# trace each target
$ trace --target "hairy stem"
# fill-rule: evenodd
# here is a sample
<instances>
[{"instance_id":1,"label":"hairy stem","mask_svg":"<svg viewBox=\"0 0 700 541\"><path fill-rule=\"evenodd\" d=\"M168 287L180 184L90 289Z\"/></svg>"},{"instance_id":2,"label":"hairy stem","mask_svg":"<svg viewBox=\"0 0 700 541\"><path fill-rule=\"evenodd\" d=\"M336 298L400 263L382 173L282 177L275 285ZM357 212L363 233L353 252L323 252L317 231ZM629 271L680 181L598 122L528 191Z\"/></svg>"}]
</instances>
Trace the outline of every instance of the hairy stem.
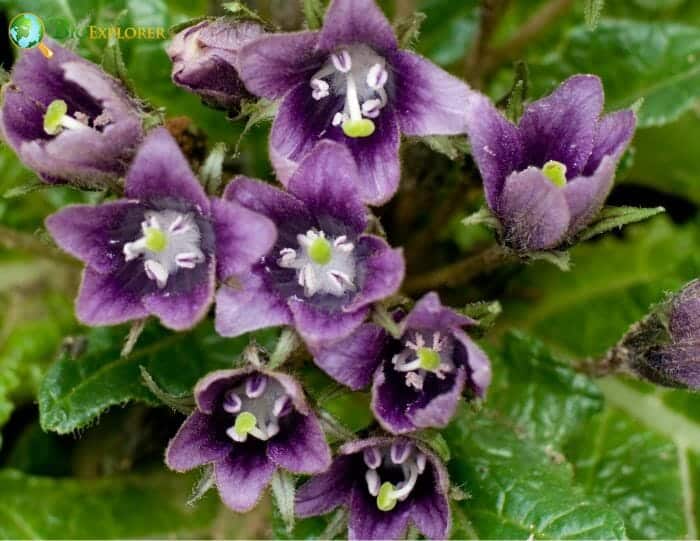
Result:
<instances>
[{"instance_id":1,"label":"hairy stem","mask_svg":"<svg viewBox=\"0 0 700 541\"><path fill-rule=\"evenodd\" d=\"M45 242L35 235L25 233L0 225L0 246L9 249L15 250L64 264L74 266L81 266L80 262L57 248Z\"/></svg>"},{"instance_id":2,"label":"hairy stem","mask_svg":"<svg viewBox=\"0 0 700 541\"><path fill-rule=\"evenodd\" d=\"M482 274L496 269L504 265L519 261L518 256L514 253L506 250L499 245L494 245L479 253L457 262L427 273L408 278L404 284L403 291L409 294L447 286L453 286L465 283L471 279Z\"/></svg>"}]
</instances>

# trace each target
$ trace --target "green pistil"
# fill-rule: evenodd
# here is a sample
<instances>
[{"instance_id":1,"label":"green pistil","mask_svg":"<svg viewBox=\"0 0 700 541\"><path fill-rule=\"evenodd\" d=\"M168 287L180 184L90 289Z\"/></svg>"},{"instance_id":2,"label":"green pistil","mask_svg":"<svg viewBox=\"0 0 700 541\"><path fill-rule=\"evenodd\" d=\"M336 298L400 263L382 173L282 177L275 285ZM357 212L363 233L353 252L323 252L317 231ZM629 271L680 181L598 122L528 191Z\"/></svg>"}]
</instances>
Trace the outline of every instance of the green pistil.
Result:
<instances>
[{"instance_id":1,"label":"green pistil","mask_svg":"<svg viewBox=\"0 0 700 541\"><path fill-rule=\"evenodd\" d=\"M377 506L379 510L384 511L390 511L397 505L397 500L394 496L395 487L389 482L384 482L381 486L378 493L377 498Z\"/></svg>"},{"instance_id":2,"label":"green pistil","mask_svg":"<svg viewBox=\"0 0 700 541\"><path fill-rule=\"evenodd\" d=\"M167 244L167 238L163 231L159 229L155 228L147 228L145 235L145 242L146 246L150 251L155 252L162 252L166 248Z\"/></svg>"},{"instance_id":3,"label":"green pistil","mask_svg":"<svg viewBox=\"0 0 700 541\"><path fill-rule=\"evenodd\" d=\"M236 418L234 425L234 430L239 436L243 436L248 434L256 427L257 421L255 415L249 412L241 412Z\"/></svg>"},{"instance_id":4,"label":"green pistil","mask_svg":"<svg viewBox=\"0 0 700 541\"><path fill-rule=\"evenodd\" d=\"M375 125L373 121L366 118L355 120L350 119L343 122L342 127L343 131L347 137L354 138L360 138L367 137L373 134L375 130Z\"/></svg>"},{"instance_id":5,"label":"green pistil","mask_svg":"<svg viewBox=\"0 0 700 541\"><path fill-rule=\"evenodd\" d=\"M44 131L50 135L55 135L58 131L61 125L61 121L67 112L67 105L65 101L61 100L54 100L49 105L44 116Z\"/></svg>"},{"instance_id":6,"label":"green pistil","mask_svg":"<svg viewBox=\"0 0 700 541\"><path fill-rule=\"evenodd\" d=\"M567 167L561 162L550 160L543 165L542 172L556 187L564 187L566 184L566 175Z\"/></svg>"},{"instance_id":7,"label":"green pistil","mask_svg":"<svg viewBox=\"0 0 700 541\"><path fill-rule=\"evenodd\" d=\"M312 261L318 264L323 265L329 263L332 257L332 249L329 241L321 237L317 237L311 244L308 249L308 254Z\"/></svg>"},{"instance_id":8,"label":"green pistil","mask_svg":"<svg viewBox=\"0 0 700 541\"><path fill-rule=\"evenodd\" d=\"M422 347L417 350L417 356L420 363L421 368L428 371L434 371L438 369L441 363L441 359L439 353L430 348Z\"/></svg>"}]
</instances>

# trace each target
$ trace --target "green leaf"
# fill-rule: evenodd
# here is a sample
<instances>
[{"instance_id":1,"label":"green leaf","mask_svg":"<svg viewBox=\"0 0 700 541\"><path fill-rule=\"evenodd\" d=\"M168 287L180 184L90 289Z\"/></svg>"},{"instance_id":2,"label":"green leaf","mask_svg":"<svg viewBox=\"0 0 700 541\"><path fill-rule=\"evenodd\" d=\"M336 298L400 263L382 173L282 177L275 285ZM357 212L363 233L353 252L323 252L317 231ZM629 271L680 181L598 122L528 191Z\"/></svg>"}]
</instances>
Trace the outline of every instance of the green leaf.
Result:
<instances>
[{"instance_id":1,"label":"green leaf","mask_svg":"<svg viewBox=\"0 0 700 541\"><path fill-rule=\"evenodd\" d=\"M2 470L0 474L0 537L5 539L42 538L131 538L198 537L209 532L219 507L216 497L211 495L193 508L184 504L193 482L193 477L169 473L156 473L98 479L57 479L29 476L13 470Z\"/></svg>"},{"instance_id":2,"label":"green leaf","mask_svg":"<svg viewBox=\"0 0 700 541\"><path fill-rule=\"evenodd\" d=\"M43 381L38 396L42 428L63 434L71 432L92 422L108 407L132 401L139 401L154 405L160 403L142 382L141 367L145 368L160 389L169 395L182 396L190 393L197 380L212 370L232 367L248 343L249 334L229 340L215 334L211 322L205 321L191 332L174 334L166 332L155 324L148 326L141 337L138 345L128 357L120 357L121 341L126 332L123 328L94 330L89 333L87 354L74 360L65 355L51 367ZM268 345L273 342L276 331L270 330L254 334L262 344Z\"/></svg>"},{"instance_id":3,"label":"green leaf","mask_svg":"<svg viewBox=\"0 0 700 541\"><path fill-rule=\"evenodd\" d=\"M594 222L579 234L579 240L584 241L601 234L618 228L622 228L625 225L646 220L665 211L663 207L648 208L628 207L618 207L606 206L601 211Z\"/></svg>"},{"instance_id":4,"label":"green leaf","mask_svg":"<svg viewBox=\"0 0 700 541\"><path fill-rule=\"evenodd\" d=\"M584 16L586 24L590 30L595 30L600 20L601 15L605 5L605 0L585 0L584 11Z\"/></svg>"},{"instance_id":5,"label":"green leaf","mask_svg":"<svg viewBox=\"0 0 700 541\"><path fill-rule=\"evenodd\" d=\"M210 152L200 170L200 180L208 194L217 194L222 183L223 162L226 156L227 146L223 143L217 143Z\"/></svg>"},{"instance_id":6,"label":"green leaf","mask_svg":"<svg viewBox=\"0 0 700 541\"><path fill-rule=\"evenodd\" d=\"M452 160L456 160L466 154L470 153L470 147L466 137L462 136L431 135L416 138L425 144L434 151L443 154Z\"/></svg>"},{"instance_id":7,"label":"green leaf","mask_svg":"<svg viewBox=\"0 0 700 541\"><path fill-rule=\"evenodd\" d=\"M291 474L283 470L278 469L273 475L271 483L271 489L275 503L281 517L284 522L287 532L292 533L295 524L294 507L295 490L294 480Z\"/></svg>"},{"instance_id":8,"label":"green leaf","mask_svg":"<svg viewBox=\"0 0 700 541\"><path fill-rule=\"evenodd\" d=\"M421 28L421 38L417 45L417 51L441 65L446 66L456 62L463 58L472 44L478 28L480 2L476 0L465 0L458 2L451 0L430 0L420 4L420 9L427 17Z\"/></svg>"},{"instance_id":9,"label":"green leaf","mask_svg":"<svg viewBox=\"0 0 700 541\"><path fill-rule=\"evenodd\" d=\"M303 10L307 27L312 30L318 29L322 26L325 9L324 4L322 0L302 0Z\"/></svg>"}]
</instances>

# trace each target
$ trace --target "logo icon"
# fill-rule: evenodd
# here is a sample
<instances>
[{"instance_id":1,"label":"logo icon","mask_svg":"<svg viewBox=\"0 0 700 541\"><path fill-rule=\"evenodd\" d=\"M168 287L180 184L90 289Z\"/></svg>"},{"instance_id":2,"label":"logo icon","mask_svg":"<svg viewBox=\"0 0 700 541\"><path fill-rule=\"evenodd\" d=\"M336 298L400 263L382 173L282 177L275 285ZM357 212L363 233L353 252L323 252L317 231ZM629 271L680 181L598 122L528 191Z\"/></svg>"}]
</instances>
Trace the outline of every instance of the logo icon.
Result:
<instances>
[{"instance_id":1,"label":"logo icon","mask_svg":"<svg viewBox=\"0 0 700 541\"><path fill-rule=\"evenodd\" d=\"M47 58L53 57L53 51L42 42L45 34L45 30L43 22L37 15L30 13L20 13L11 20L9 26L9 33L10 39L14 45L22 49L28 49L38 47L41 53Z\"/></svg>"}]
</instances>

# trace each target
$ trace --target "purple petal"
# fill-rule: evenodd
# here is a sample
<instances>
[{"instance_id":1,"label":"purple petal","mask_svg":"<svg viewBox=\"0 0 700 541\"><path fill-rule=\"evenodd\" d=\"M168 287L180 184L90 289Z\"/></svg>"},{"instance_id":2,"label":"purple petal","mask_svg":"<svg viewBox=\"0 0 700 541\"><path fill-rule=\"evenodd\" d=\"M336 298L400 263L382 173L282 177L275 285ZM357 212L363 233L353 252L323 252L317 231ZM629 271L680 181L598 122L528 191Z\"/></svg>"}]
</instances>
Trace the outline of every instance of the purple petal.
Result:
<instances>
[{"instance_id":1,"label":"purple petal","mask_svg":"<svg viewBox=\"0 0 700 541\"><path fill-rule=\"evenodd\" d=\"M274 464L266 457L264 445L254 442L234 446L231 454L215 464L214 472L216 485L222 500L228 507L237 512L246 512L253 508L260 499L264 490L268 485L275 470Z\"/></svg>"},{"instance_id":2,"label":"purple petal","mask_svg":"<svg viewBox=\"0 0 700 541\"><path fill-rule=\"evenodd\" d=\"M360 308L354 311L341 311L326 310L322 307L315 306L308 302L294 298L288 300L288 306L291 311L295 327L304 340L312 347L317 346L322 343L334 342L348 336L352 332L359 327L369 313L369 307Z\"/></svg>"},{"instance_id":3,"label":"purple petal","mask_svg":"<svg viewBox=\"0 0 700 541\"><path fill-rule=\"evenodd\" d=\"M367 227L367 209L360 201L358 192L359 174L355 161L347 148L339 143L325 140L317 144L312 151L307 154L287 184L288 191L305 203L308 210L320 220L327 216L348 226L358 235Z\"/></svg>"},{"instance_id":4,"label":"purple petal","mask_svg":"<svg viewBox=\"0 0 700 541\"><path fill-rule=\"evenodd\" d=\"M374 0L333 0L326 13L318 45L319 49L327 51L333 51L343 45L350 45L358 43L367 44L380 53L385 53L398 47L392 26Z\"/></svg>"},{"instance_id":5,"label":"purple petal","mask_svg":"<svg viewBox=\"0 0 700 541\"><path fill-rule=\"evenodd\" d=\"M475 93L461 80L451 75L424 58L410 51L399 51L391 58L391 65L395 74L395 109L401 131L406 135L422 136L427 135L452 135L465 133L466 111L469 107L468 103Z\"/></svg>"},{"instance_id":6,"label":"purple petal","mask_svg":"<svg viewBox=\"0 0 700 541\"><path fill-rule=\"evenodd\" d=\"M360 290L346 310L353 310L367 306L374 302L387 298L399 290L405 274L405 264L402 249L393 249L381 238L371 235L364 235L358 240L356 248L359 262L357 270Z\"/></svg>"},{"instance_id":7,"label":"purple petal","mask_svg":"<svg viewBox=\"0 0 700 541\"><path fill-rule=\"evenodd\" d=\"M397 441L398 438L387 436L383 437L373 437L351 441L344 444L338 449L338 453L342 455L351 455L359 452L371 447L379 447L388 446Z\"/></svg>"},{"instance_id":8,"label":"purple petal","mask_svg":"<svg viewBox=\"0 0 700 541\"><path fill-rule=\"evenodd\" d=\"M209 373L198 381L194 390L194 396L199 410L204 413L211 415L218 406L225 392L236 385L247 375L255 371L249 368L234 369L218 370Z\"/></svg>"},{"instance_id":9,"label":"purple petal","mask_svg":"<svg viewBox=\"0 0 700 541\"><path fill-rule=\"evenodd\" d=\"M446 539L451 523L451 516L449 504L446 494L447 485L444 481L447 477L443 467L435 458L431 456L431 465L420 478L414 490L412 502L411 519L420 532L428 539Z\"/></svg>"},{"instance_id":10,"label":"purple petal","mask_svg":"<svg viewBox=\"0 0 700 541\"><path fill-rule=\"evenodd\" d=\"M661 347L651 352L648 359L648 367L646 367L644 376L652 381L667 385L686 387L696 391L700 390L700 354L700 342L695 340ZM650 369L662 377L654 377L655 374L650 374Z\"/></svg>"},{"instance_id":11,"label":"purple petal","mask_svg":"<svg viewBox=\"0 0 700 541\"><path fill-rule=\"evenodd\" d=\"M692 340L700 335L700 280L696 279L685 285L678 295L673 299L669 317L669 327L672 338L675 341Z\"/></svg>"},{"instance_id":12,"label":"purple petal","mask_svg":"<svg viewBox=\"0 0 700 541\"><path fill-rule=\"evenodd\" d=\"M282 420L289 423L278 435L269 441L267 453L270 460L279 466L294 473L312 474L325 471L331 466L331 458L330 449L317 419L313 413L305 415L295 412Z\"/></svg>"},{"instance_id":13,"label":"purple petal","mask_svg":"<svg viewBox=\"0 0 700 541\"><path fill-rule=\"evenodd\" d=\"M139 295L124 288L122 283L112 274L100 274L88 267L84 271L79 293L76 302L76 314L79 321L86 325L93 326L114 325L127 322L136 319L144 318L149 315L149 311L144 307Z\"/></svg>"},{"instance_id":14,"label":"purple petal","mask_svg":"<svg viewBox=\"0 0 700 541\"><path fill-rule=\"evenodd\" d=\"M563 163L567 168L567 177L572 178L580 174L590 157L594 144L598 120L603 107L603 89L599 77L591 75L577 75L566 80L550 95L527 106L519 124L522 140L526 148L526 165L541 167L548 161L553 160Z\"/></svg>"},{"instance_id":15,"label":"purple petal","mask_svg":"<svg viewBox=\"0 0 700 541\"><path fill-rule=\"evenodd\" d=\"M407 328L441 331L457 329L462 327L476 325L475 321L442 305L438 294L434 292L429 292L422 297L416 304L404 321Z\"/></svg>"},{"instance_id":16,"label":"purple petal","mask_svg":"<svg viewBox=\"0 0 700 541\"><path fill-rule=\"evenodd\" d=\"M170 198L185 200L198 207L199 211L206 214L209 210L210 204L202 186L192 172L188 163L174 139L165 128L157 128L151 132L140 147L127 175L125 189L127 197L143 200Z\"/></svg>"},{"instance_id":17,"label":"purple petal","mask_svg":"<svg viewBox=\"0 0 700 541\"><path fill-rule=\"evenodd\" d=\"M564 240L570 221L570 215L563 189L556 186L538 169L531 167L521 172L511 174L507 179L499 203L500 217L503 224L506 244L516 250L524 252L555 248Z\"/></svg>"},{"instance_id":18,"label":"purple petal","mask_svg":"<svg viewBox=\"0 0 700 541\"><path fill-rule=\"evenodd\" d=\"M285 300L276 293L266 286L262 274L263 270L255 270L249 274L241 276L236 279L240 282L237 287L223 286L218 290L216 297L215 327L217 332L223 336L237 336L251 331L269 327L292 324L292 315Z\"/></svg>"},{"instance_id":19,"label":"purple petal","mask_svg":"<svg viewBox=\"0 0 700 541\"><path fill-rule=\"evenodd\" d=\"M404 382L403 375L399 374L385 362L374 373L372 389L371 408L377 420L384 429L394 434L401 434L411 432L416 428L411 417L407 413L407 406L419 395L413 388L409 388Z\"/></svg>"},{"instance_id":20,"label":"purple petal","mask_svg":"<svg viewBox=\"0 0 700 541\"><path fill-rule=\"evenodd\" d=\"M294 86L302 84L308 89L311 77L321 66L324 59L315 51L320 33L309 31L266 35L259 38L243 47L239 56L239 73L248 90L255 95L271 99L278 99Z\"/></svg>"},{"instance_id":21,"label":"purple petal","mask_svg":"<svg viewBox=\"0 0 700 541\"><path fill-rule=\"evenodd\" d=\"M219 460L225 457L231 450L231 442L221 441L215 438L218 431L216 423L212 417L195 410L183 423L177 433L170 442L166 451L165 458L167 466L171 469L180 472L187 471L204 464Z\"/></svg>"},{"instance_id":22,"label":"purple petal","mask_svg":"<svg viewBox=\"0 0 700 541\"><path fill-rule=\"evenodd\" d=\"M213 223L215 232L216 241L217 275L220 280L225 280L232 276L250 272L250 268L271 250L275 243L277 235L277 230L274 223L268 218L261 214L252 211L232 201L214 198L211 203Z\"/></svg>"},{"instance_id":23,"label":"purple petal","mask_svg":"<svg viewBox=\"0 0 700 541\"><path fill-rule=\"evenodd\" d=\"M335 343L314 348L312 352L315 364L335 380L355 390L363 389L370 383L373 374L382 359L381 355L388 339L386 332L381 327L368 323L362 325L354 332L347 337Z\"/></svg>"},{"instance_id":24,"label":"purple petal","mask_svg":"<svg viewBox=\"0 0 700 541\"><path fill-rule=\"evenodd\" d=\"M636 124L636 115L630 110L623 110L604 116L598 124L596 136L593 149L590 157L583 171L583 175L591 175L599 166L602 160L606 156L611 156L615 162L620 158L633 136Z\"/></svg>"},{"instance_id":25,"label":"purple petal","mask_svg":"<svg viewBox=\"0 0 700 541\"><path fill-rule=\"evenodd\" d=\"M349 503L350 493L356 474L352 469L356 462L352 456L339 456L334 459L332 464L327 472L314 476L297 490L295 498L295 513L300 518L321 515L329 512L338 506Z\"/></svg>"},{"instance_id":26,"label":"purple petal","mask_svg":"<svg viewBox=\"0 0 700 541\"><path fill-rule=\"evenodd\" d=\"M378 509L376 501L369 493L364 484L358 483L351 490L350 511L348 530L348 537L352 540L375 540L402 539L405 535L408 524L411 509L410 500L398 502L394 509L386 512Z\"/></svg>"},{"instance_id":27,"label":"purple petal","mask_svg":"<svg viewBox=\"0 0 700 541\"><path fill-rule=\"evenodd\" d=\"M139 204L130 201L120 200L95 206L87 205L70 205L47 217L45 224L50 234L61 248L75 257L83 261L99 273L108 273L114 271L124 263L124 258L121 252L122 243L113 246L110 241L115 240L112 235L126 220L127 215L140 213L144 210Z\"/></svg>"},{"instance_id":28,"label":"purple petal","mask_svg":"<svg viewBox=\"0 0 700 541\"><path fill-rule=\"evenodd\" d=\"M482 175L487 203L492 210L498 211L499 199L506 179L509 174L522 168L524 151L523 146L518 129L500 114L487 97L478 94L472 96L466 107L466 130L470 140L473 156Z\"/></svg>"},{"instance_id":29,"label":"purple petal","mask_svg":"<svg viewBox=\"0 0 700 541\"><path fill-rule=\"evenodd\" d=\"M491 364L489 358L477 344L465 333L461 330L454 330L453 334L457 340L461 343L464 349L465 358L462 360L467 369L467 382L472 391L479 397L484 397L487 389L490 384L492 376Z\"/></svg>"},{"instance_id":30,"label":"purple petal","mask_svg":"<svg viewBox=\"0 0 700 541\"><path fill-rule=\"evenodd\" d=\"M411 420L415 428L443 428L449 423L454 415L462 395L466 379L466 371L464 367L459 367L453 383L449 390L431 398L428 402L417 407L409 407L407 413Z\"/></svg>"},{"instance_id":31,"label":"purple petal","mask_svg":"<svg viewBox=\"0 0 700 541\"><path fill-rule=\"evenodd\" d=\"M605 156L592 176L578 176L567 183L563 190L571 216L571 222L569 226L568 235L574 235L586 226L601 210L608 195L612 188L615 174L616 162L612 156Z\"/></svg>"},{"instance_id":32,"label":"purple petal","mask_svg":"<svg viewBox=\"0 0 700 541\"><path fill-rule=\"evenodd\" d=\"M160 319L161 324L168 328L178 331L190 329L200 321L207 313L214 299L215 281L215 262L211 259L205 263L208 267L205 273L190 273L191 278L187 288L180 291L174 291L167 287L149 294L143 298L143 304L151 313Z\"/></svg>"}]
</instances>

